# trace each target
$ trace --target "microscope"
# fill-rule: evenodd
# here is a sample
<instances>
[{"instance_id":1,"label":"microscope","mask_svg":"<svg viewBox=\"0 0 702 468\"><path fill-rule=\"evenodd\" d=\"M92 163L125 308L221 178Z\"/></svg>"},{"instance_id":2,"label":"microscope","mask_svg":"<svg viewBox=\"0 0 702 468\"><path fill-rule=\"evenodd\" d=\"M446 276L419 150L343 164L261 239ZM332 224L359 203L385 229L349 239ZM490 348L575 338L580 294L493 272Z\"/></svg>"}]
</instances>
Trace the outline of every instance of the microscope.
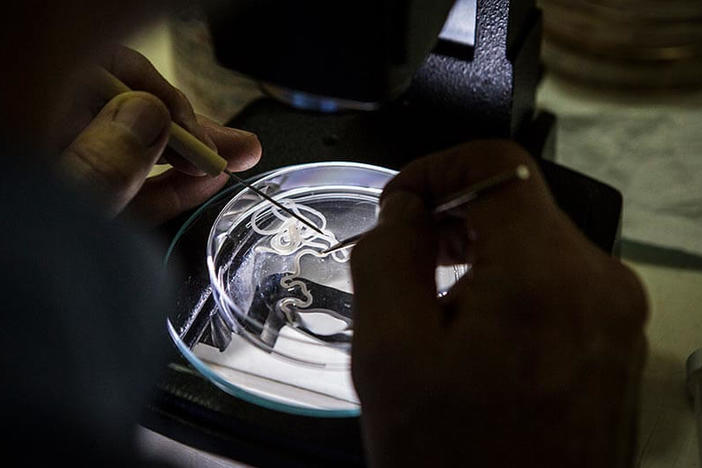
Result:
<instances>
[{"instance_id":1,"label":"microscope","mask_svg":"<svg viewBox=\"0 0 702 468\"><path fill-rule=\"evenodd\" d=\"M251 0L217 1L206 5L217 60L221 65L258 80L267 96L250 104L227 125L255 132L262 143L265 156L249 175L279 167L318 161L357 161L398 170L414 159L473 139L502 138L516 140L530 152L542 171L558 204L594 244L615 255L623 200L615 189L554 163L555 117L535 110L535 94L540 76L541 15L533 0L356 0L352 2ZM258 466L364 465L358 417L318 418L275 411L238 399L222 391L176 361L165 372L143 421L145 426L191 446Z\"/></svg>"}]
</instances>

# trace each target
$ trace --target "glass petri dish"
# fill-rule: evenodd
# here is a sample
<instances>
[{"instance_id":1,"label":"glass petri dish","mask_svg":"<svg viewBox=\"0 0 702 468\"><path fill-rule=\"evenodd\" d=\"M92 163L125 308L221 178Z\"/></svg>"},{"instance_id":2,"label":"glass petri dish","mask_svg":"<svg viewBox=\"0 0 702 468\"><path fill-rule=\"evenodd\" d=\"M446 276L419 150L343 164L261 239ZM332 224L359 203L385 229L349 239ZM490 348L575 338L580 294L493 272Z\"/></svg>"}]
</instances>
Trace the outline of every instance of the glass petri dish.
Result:
<instances>
[{"instance_id":1,"label":"glass petri dish","mask_svg":"<svg viewBox=\"0 0 702 468\"><path fill-rule=\"evenodd\" d=\"M210 285L197 294L189 294L192 311L207 317L208 340L185 339L195 319L186 314L169 321L169 330L180 351L196 369L225 391L253 403L283 412L322 417L345 417L358 415L361 407L350 377L350 349L353 332L352 307L353 290L351 281L348 250L324 255L323 250L341 240L372 228L377 221L378 203L383 187L397 172L382 167L350 162L324 162L287 167L265 174L253 182L254 186L315 225L323 234L309 228L248 188L223 196L216 205L220 209L207 234L205 262ZM467 270L458 266L437 268L437 287L443 293Z\"/></svg>"}]
</instances>

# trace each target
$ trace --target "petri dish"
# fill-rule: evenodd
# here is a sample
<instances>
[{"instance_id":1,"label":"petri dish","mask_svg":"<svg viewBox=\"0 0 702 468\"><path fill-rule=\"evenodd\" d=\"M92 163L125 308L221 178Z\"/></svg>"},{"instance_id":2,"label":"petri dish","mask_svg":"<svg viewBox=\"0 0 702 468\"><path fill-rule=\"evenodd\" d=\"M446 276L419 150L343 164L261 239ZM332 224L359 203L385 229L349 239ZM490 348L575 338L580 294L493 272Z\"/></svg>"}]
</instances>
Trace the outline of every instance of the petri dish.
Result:
<instances>
[{"instance_id":1,"label":"petri dish","mask_svg":"<svg viewBox=\"0 0 702 468\"><path fill-rule=\"evenodd\" d=\"M206 245L203 263L210 285L187 285L188 311L169 319L169 331L180 351L196 369L224 391L258 405L284 412L322 417L346 417L360 414L360 404L352 384L350 372L350 351L353 332L353 295L348 250L324 255L323 250L339 241L372 228L377 221L379 198L385 185L397 172L389 169L365 164L345 162L321 162L287 167L262 175L253 182L254 186L318 228L322 234L310 228L246 187L224 194L209 208L218 210L216 217L200 220L199 241ZM441 295L467 270L464 266L437 268L437 285ZM208 330L196 339L188 336L193 328ZM210 223L209 231L204 239L202 224ZM193 323L204 320L208 323L194 327Z\"/></svg>"}]
</instances>

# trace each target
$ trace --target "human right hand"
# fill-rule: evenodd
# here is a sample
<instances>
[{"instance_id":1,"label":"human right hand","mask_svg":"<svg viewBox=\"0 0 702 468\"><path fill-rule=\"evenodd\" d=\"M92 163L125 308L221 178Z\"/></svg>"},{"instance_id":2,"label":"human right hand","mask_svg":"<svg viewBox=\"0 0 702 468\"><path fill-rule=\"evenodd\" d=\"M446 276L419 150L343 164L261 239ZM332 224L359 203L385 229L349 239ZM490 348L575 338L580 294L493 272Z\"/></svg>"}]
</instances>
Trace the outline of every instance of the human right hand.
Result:
<instances>
[{"instance_id":1,"label":"human right hand","mask_svg":"<svg viewBox=\"0 0 702 468\"><path fill-rule=\"evenodd\" d=\"M526 152L511 142L485 141L471 143L413 162L389 183L383 194L379 225L356 245L352 254L354 293L354 339L352 349L353 379L362 403L362 423L370 462L377 466L599 466L624 466L632 463L637 394L645 350L644 326L648 306L640 283L628 268L590 243L556 205L534 162ZM527 163L533 177L502 187L465 207L465 221L436 226L428 208L444 197L482 179ZM444 298L438 298L434 275L438 263L472 263L471 274L458 281Z\"/></svg>"}]
</instances>

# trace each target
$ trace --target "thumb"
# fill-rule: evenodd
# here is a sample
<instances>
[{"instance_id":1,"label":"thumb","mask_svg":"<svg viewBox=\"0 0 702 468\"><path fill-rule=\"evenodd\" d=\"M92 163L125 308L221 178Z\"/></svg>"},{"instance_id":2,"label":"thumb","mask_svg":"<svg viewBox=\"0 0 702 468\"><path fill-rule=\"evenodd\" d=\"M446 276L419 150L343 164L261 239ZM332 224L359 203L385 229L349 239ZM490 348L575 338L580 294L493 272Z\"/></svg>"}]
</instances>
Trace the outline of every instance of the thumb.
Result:
<instances>
[{"instance_id":1,"label":"thumb","mask_svg":"<svg viewBox=\"0 0 702 468\"><path fill-rule=\"evenodd\" d=\"M109 216L113 216L120 212L136 194L148 176L153 166L162 154L168 139L168 130L170 123L170 115L166 106L155 96L142 92L128 92L113 98L67 148L62 155L60 162L60 170L73 182L96 193L103 203Z\"/></svg>"}]
</instances>

